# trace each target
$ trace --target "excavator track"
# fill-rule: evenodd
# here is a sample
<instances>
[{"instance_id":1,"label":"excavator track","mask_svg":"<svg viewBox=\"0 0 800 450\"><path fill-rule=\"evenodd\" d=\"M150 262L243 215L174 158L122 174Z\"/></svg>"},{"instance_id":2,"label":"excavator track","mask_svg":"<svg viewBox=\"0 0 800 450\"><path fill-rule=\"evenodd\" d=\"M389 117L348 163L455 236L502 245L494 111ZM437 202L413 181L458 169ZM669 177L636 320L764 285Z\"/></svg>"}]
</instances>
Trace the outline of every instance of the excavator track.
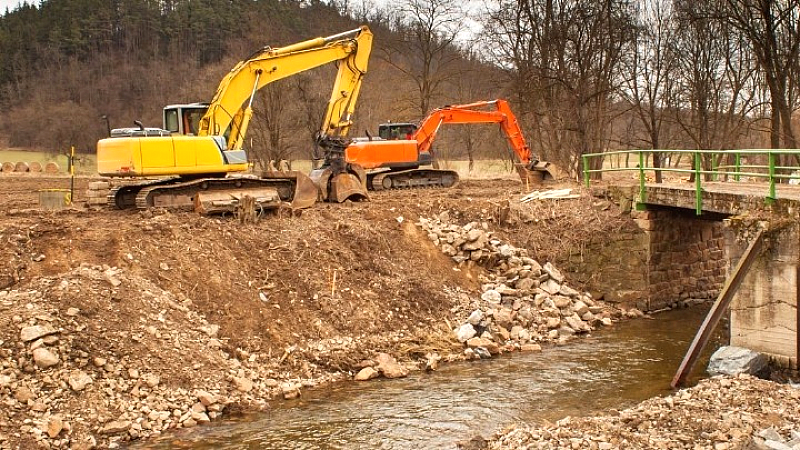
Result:
<instances>
[{"instance_id":1,"label":"excavator track","mask_svg":"<svg viewBox=\"0 0 800 450\"><path fill-rule=\"evenodd\" d=\"M116 209L129 209L137 207L136 198L140 191L145 188L157 185L161 185L175 182L181 179L178 177L166 178L168 179L152 180L119 186L110 190L107 196L107 203L109 207Z\"/></svg>"},{"instance_id":2,"label":"excavator track","mask_svg":"<svg viewBox=\"0 0 800 450\"><path fill-rule=\"evenodd\" d=\"M385 171L366 175L369 178L367 184L370 190L376 191L398 189L431 188L451 188L457 185L459 181L459 176L457 172L449 170L429 169L411 169L413 170L395 171Z\"/></svg>"},{"instance_id":3,"label":"excavator track","mask_svg":"<svg viewBox=\"0 0 800 450\"><path fill-rule=\"evenodd\" d=\"M145 187L138 192L135 201L136 208L145 209L156 207L161 207L175 209L195 209L195 197L198 193L216 191L238 191L252 189L274 189L278 197L272 207L279 207L283 201L287 205L291 204L296 189L294 181L289 179L235 178L203 178L189 181Z\"/></svg>"}]
</instances>

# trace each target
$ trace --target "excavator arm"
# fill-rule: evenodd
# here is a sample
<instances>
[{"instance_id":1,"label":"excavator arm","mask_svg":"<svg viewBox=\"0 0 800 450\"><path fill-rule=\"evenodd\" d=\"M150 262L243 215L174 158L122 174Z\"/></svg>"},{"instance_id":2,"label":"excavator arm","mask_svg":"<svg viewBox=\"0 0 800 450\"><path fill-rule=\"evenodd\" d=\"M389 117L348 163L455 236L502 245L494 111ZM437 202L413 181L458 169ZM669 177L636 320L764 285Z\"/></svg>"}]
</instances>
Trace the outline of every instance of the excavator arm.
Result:
<instances>
[{"instance_id":1,"label":"excavator arm","mask_svg":"<svg viewBox=\"0 0 800 450\"><path fill-rule=\"evenodd\" d=\"M416 141L420 153L429 152L440 128L444 124L498 123L510 145L522 164L530 165L532 161L532 153L523 136L522 131L516 118L508 105L507 101L498 99L493 101L484 101L461 105L449 106L432 111L421 123L413 137ZM494 106L495 110L484 110L480 109Z\"/></svg>"},{"instance_id":2,"label":"excavator arm","mask_svg":"<svg viewBox=\"0 0 800 450\"><path fill-rule=\"evenodd\" d=\"M339 61L339 70L331 95L322 129L324 134L344 136L349 130L352 115L371 51L372 35L367 26L322 38L318 38L279 48L266 47L235 66L220 83L205 115L201 120L198 134L202 136L221 135L230 127L227 143L228 150L240 150L252 115L252 104L256 92L268 84L295 74L332 62Z\"/></svg>"}]
</instances>

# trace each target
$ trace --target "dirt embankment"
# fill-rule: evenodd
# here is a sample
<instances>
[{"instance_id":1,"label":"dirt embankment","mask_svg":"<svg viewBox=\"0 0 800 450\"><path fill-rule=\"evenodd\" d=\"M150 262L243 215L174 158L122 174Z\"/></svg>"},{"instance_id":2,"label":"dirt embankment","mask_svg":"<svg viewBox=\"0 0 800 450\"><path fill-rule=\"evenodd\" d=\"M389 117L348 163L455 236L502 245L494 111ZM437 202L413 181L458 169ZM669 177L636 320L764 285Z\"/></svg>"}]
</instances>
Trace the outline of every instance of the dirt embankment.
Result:
<instances>
[{"instance_id":1,"label":"dirt embankment","mask_svg":"<svg viewBox=\"0 0 800 450\"><path fill-rule=\"evenodd\" d=\"M613 314L581 292L586 287L573 283L570 290L544 263L559 260L559 253L592 237L634 226L617 208L591 198L519 204L520 184L512 181L470 181L450 190L399 191L374 194L373 202L338 205L320 204L296 217L272 215L248 226L226 218L201 217L193 213L66 210L58 212L35 211L36 192L53 181L22 178L3 185L6 202L0 206L0 399L0 448L85 448L114 446L117 441L146 437L172 428L193 426L248 408L263 408L269 398L296 396L302 387L350 377L367 366L387 375L396 358L404 370L424 367L437 359L465 358L465 347L453 331L472 317L476 341L466 355L481 357L486 346L494 353L522 347L507 342L544 343L590 329L589 320L601 323ZM445 217L456 229L438 229L437 241L468 236L470 229L480 229L486 256L463 253L479 262L455 264L418 224L420 219ZM500 261L490 276L478 263L485 260ZM543 295L539 282L552 292Z\"/></svg>"}]
</instances>

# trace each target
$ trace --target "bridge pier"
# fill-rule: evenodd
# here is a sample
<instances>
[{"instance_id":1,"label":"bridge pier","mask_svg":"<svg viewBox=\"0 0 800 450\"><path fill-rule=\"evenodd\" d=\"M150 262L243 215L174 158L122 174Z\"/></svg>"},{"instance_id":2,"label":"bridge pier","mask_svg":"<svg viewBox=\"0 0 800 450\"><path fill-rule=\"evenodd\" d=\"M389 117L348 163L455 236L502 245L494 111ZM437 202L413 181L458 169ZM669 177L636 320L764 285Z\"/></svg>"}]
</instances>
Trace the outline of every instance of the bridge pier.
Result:
<instances>
[{"instance_id":1,"label":"bridge pier","mask_svg":"<svg viewBox=\"0 0 800 450\"><path fill-rule=\"evenodd\" d=\"M800 294L798 283L800 267L800 227L796 220L771 222L764 249L743 281L730 306L731 330L731 345L743 347L767 354L779 366L797 369L800 352L798 301ZM726 229L726 257L735 265L747 246L757 224L753 223L748 224L734 218L727 221L729 225Z\"/></svg>"},{"instance_id":2,"label":"bridge pier","mask_svg":"<svg viewBox=\"0 0 800 450\"><path fill-rule=\"evenodd\" d=\"M722 222L698 217L691 212L676 210L652 210L632 213L639 227L646 232L649 257L647 267L649 284L647 309L654 310L670 306L678 301L693 300L710 300L716 298L725 281L728 264L724 257L725 238Z\"/></svg>"}]
</instances>

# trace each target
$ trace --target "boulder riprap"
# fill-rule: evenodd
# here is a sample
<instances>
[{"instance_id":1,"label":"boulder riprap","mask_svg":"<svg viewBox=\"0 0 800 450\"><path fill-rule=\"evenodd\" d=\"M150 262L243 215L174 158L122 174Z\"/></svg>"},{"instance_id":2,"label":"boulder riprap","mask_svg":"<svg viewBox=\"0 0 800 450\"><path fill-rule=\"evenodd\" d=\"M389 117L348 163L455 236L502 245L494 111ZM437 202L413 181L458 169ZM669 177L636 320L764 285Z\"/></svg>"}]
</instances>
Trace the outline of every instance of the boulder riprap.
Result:
<instances>
[{"instance_id":1,"label":"boulder riprap","mask_svg":"<svg viewBox=\"0 0 800 450\"><path fill-rule=\"evenodd\" d=\"M708 367L708 371L710 375L735 375L743 373L757 376L764 375L768 368L769 361L767 356L749 349L732 346L723 346L713 353L710 359Z\"/></svg>"},{"instance_id":2,"label":"boulder riprap","mask_svg":"<svg viewBox=\"0 0 800 450\"><path fill-rule=\"evenodd\" d=\"M762 380L746 375L734 377L717 377L701 381L697 386L677 392L667 397L657 397L625 410L594 417L564 418L553 424L517 426L500 433L491 440L488 448L494 450L570 448L591 449L710 449L718 450L798 448L790 446L800 437L797 432L800 421L800 388Z\"/></svg>"},{"instance_id":3,"label":"boulder riprap","mask_svg":"<svg viewBox=\"0 0 800 450\"><path fill-rule=\"evenodd\" d=\"M462 226L444 220L440 217L429 219L421 218L418 224L437 247L460 265L477 265L486 270L481 274L482 290L480 297L472 300L468 310L463 313L466 317L454 330L455 338L467 347L464 355L468 358L487 357L505 350L531 349L529 345L549 341L566 340L576 335L587 333L598 327L611 324L613 319L622 316L624 312L594 300L589 293L582 293L566 284L566 277L550 261L543 264L530 257L527 250L518 248L495 237L485 224L472 222Z\"/></svg>"}]
</instances>

